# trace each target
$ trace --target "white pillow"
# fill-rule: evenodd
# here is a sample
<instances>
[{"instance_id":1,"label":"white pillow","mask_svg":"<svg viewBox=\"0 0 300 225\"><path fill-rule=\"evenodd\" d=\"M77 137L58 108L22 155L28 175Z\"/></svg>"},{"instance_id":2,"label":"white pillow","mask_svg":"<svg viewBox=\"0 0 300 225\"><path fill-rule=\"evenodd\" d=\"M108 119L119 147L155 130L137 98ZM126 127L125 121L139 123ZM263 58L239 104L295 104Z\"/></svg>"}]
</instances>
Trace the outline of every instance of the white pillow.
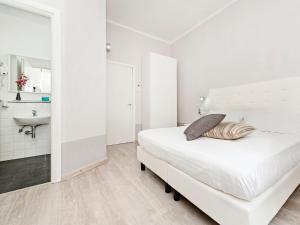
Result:
<instances>
[{"instance_id":1,"label":"white pillow","mask_svg":"<svg viewBox=\"0 0 300 225\"><path fill-rule=\"evenodd\" d=\"M248 111L247 114L247 123L251 124L253 126L258 130L268 132L289 133L295 134L296 133L300 133L300 115L296 115L295 113L291 112L285 112L265 111Z\"/></svg>"},{"instance_id":2,"label":"white pillow","mask_svg":"<svg viewBox=\"0 0 300 225\"><path fill-rule=\"evenodd\" d=\"M221 113L226 115L224 122L234 122L239 123L244 122L254 127L258 130L265 132L271 132L291 134L300 134L300 113L290 112L284 109L280 113L279 111L263 110L262 111L258 110L237 111L231 110L232 111L226 110L210 110L208 114Z\"/></svg>"},{"instance_id":3,"label":"white pillow","mask_svg":"<svg viewBox=\"0 0 300 225\"><path fill-rule=\"evenodd\" d=\"M226 110L228 111L216 110L211 110L210 109L209 114L226 114L226 116L223 121L224 122L231 122L240 123L245 122L246 118L246 117L243 112L237 111L230 111Z\"/></svg>"}]
</instances>

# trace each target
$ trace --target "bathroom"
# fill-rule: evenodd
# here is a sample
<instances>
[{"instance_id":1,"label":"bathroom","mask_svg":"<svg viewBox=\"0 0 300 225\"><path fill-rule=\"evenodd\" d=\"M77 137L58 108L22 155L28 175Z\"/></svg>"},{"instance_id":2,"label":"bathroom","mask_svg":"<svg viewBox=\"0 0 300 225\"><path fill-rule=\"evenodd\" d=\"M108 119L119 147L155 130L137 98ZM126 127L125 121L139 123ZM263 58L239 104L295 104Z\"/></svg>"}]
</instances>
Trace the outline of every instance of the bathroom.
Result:
<instances>
[{"instance_id":1,"label":"bathroom","mask_svg":"<svg viewBox=\"0 0 300 225\"><path fill-rule=\"evenodd\" d=\"M0 5L0 25L1 29L0 42L0 193L8 192L35 185L50 182L51 148L51 83L52 79L51 74L51 23L50 18L1 4Z\"/></svg>"}]
</instances>

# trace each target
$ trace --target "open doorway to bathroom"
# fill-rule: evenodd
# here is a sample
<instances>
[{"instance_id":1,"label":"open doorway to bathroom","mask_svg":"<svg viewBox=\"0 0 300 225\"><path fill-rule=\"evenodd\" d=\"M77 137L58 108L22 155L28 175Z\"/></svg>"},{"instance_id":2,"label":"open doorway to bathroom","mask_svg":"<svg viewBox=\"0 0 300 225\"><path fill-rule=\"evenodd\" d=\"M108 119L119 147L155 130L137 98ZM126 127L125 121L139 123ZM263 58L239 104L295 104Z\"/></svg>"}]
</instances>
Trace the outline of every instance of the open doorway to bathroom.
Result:
<instances>
[{"instance_id":1,"label":"open doorway to bathroom","mask_svg":"<svg viewBox=\"0 0 300 225\"><path fill-rule=\"evenodd\" d=\"M47 17L0 3L0 26L2 30L0 37L0 150L0 193L7 192L51 181L51 100L52 72L51 19Z\"/></svg>"}]
</instances>

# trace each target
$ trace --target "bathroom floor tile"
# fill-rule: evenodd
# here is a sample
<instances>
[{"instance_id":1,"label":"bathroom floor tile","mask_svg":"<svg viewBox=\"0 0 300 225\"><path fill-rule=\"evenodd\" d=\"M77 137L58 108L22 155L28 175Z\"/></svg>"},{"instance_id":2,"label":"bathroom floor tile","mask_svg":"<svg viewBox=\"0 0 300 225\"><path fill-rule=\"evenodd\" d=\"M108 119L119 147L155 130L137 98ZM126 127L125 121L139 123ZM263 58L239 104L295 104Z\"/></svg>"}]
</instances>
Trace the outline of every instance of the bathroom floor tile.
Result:
<instances>
[{"instance_id":1,"label":"bathroom floor tile","mask_svg":"<svg viewBox=\"0 0 300 225\"><path fill-rule=\"evenodd\" d=\"M50 182L50 162L51 158L49 153L48 155L44 155L13 160L5 161L0 162L0 194L3 193L20 189L31 186L48 182Z\"/></svg>"}]
</instances>

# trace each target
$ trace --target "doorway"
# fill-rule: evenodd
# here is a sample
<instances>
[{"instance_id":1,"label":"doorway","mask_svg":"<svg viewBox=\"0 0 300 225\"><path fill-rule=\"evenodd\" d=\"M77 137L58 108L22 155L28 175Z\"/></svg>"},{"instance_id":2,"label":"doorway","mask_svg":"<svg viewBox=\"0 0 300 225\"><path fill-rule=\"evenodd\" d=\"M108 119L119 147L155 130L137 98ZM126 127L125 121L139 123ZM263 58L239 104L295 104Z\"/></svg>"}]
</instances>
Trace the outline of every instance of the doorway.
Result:
<instances>
[{"instance_id":1,"label":"doorway","mask_svg":"<svg viewBox=\"0 0 300 225\"><path fill-rule=\"evenodd\" d=\"M135 71L134 66L116 62L108 61L107 66L107 145L114 145L118 144L134 142L135 138Z\"/></svg>"},{"instance_id":2,"label":"doorway","mask_svg":"<svg viewBox=\"0 0 300 225\"><path fill-rule=\"evenodd\" d=\"M49 19L51 28L50 34L51 56L51 67L52 71L51 82L51 97L49 103L51 103L50 111L51 119L49 126L51 127L50 132L51 139L50 144L51 148L50 150L51 154L43 158L47 161L51 161L51 178L47 177L47 181L54 183L61 181L61 88L62 46L61 23L61 11L44 4L37 3L33 1L28 2L13 0L0 0L0 4L20 10L23 10L27 13L31 13L37 16L42 16ZM0 104L0 108L5 110L11 98L7 95L5 99L1 94ZM36 132L41 143L41 130ZM45 111L43 110L39 110L37 115L42 116ZM29 115L36 114L35 108ZM26 97L24 93L23 100L32 99ZM43 129L47 126L44 125L36 129ZM23 51L18 54L24 56ZM31 103L25 104L22 103L18 105L27 105ZM39 105L46 105L45 102ZM18 53L14 51L8 53ZM36 58L45 58L40 56ZM30 138L30 135L24 137ZM7 75L4 79L8 79ZM41 102L41 97L36 99L40 99ZM29 55L33 57L33 54ZM12 110L12 107L8 108Z\"/></svg>"},{"instance_id":3,"label":"doorway","mask_svg":"<svg viewBox=\"0 0 300 225\"><path fill-rule=\"evenodd\" d=\"M52 74L51 61L51 19L47 17L21 9L0 3L0 25L4 31L0 39L0 61L2 66L0 94L2 102L0 109L0 193L3 193L43 183L50 182L51 146L51 78Z\"/></svg>"}]
</instances>

